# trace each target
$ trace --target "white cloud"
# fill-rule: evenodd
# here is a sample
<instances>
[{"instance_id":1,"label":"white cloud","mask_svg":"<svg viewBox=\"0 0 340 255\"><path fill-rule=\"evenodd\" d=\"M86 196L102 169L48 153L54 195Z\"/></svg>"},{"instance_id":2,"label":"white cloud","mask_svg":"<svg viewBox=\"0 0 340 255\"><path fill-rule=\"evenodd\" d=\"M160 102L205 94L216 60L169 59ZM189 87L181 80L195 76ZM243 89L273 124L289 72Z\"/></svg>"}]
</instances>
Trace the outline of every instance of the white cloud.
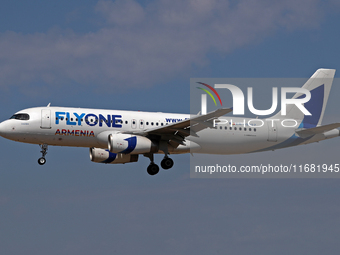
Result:
<instances>
[{"instance_id":1,"label":"white cloud","mask_svg":"<svg viewBox=\"0 0 340 255\"><path fill-rule=\"evenodd\" d=\"M100 0L96 6L95 11L102 14L105 18L109 24L126 25L132 25L137 23L143 21L145 13L144 9L136 2L132 0L128 0L122 1L123 0L113 2L111 1L106 1Z\"/></svg>"},{"instance_id":2,"label":"white cloud","mask_svg":"<svg viewBox=\"0 0 340 255\"><path fill-rule=\"evenodd\" d=\"M149 86L166 79L185 74L194 65L207 64L207 54L212 50L224 54L234 49L262 39L279 29L297 29L316 28L320 22L323 12L319 6L319 0L303 0L299 1L241 0L230 5L228 1L206 0L192 0L188 1L178 0L168 1L164 0L151 2L144 8L134 0L118 1L99 1L94 10L105 22L102 28L95 32L84 34L77 34L71 31L62 31L58 29L52 29L46 33L26 34L11 32L0 34L0 87L4 88L11 85L22 86L36 82L41 82L47 86L67 84L74 82L87 86L131 87L142 86Z\"/></svg>"}]
</instances>

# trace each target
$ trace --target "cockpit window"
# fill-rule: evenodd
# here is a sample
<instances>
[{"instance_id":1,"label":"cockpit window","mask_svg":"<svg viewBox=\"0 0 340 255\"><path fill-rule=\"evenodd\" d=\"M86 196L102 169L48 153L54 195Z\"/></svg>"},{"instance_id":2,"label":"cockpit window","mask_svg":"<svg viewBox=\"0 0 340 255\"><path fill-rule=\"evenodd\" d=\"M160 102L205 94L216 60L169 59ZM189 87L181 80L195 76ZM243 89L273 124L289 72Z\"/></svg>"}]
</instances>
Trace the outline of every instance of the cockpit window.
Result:
<instances>
[{"instance_id":1,"label":"cockpit window","mask_svg":"<svg viewBox=\"0 0 340 255\"><path fill-rule=\"evenodd\" d=\"M30 118L28 114L22 113L17 114L13 115L10 119L27 120L29 120L29 118Z\"/></svg>"}]
</instances>

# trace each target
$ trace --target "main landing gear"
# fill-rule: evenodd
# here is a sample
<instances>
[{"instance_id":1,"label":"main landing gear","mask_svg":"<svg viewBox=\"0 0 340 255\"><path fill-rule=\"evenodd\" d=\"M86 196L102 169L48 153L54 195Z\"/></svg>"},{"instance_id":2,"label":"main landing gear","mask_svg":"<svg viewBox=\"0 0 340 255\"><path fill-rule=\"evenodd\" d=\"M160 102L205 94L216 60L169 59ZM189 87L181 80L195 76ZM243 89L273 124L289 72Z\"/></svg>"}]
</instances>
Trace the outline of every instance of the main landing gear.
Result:
<instances>
[{"instance_id":1,"label":"main landing gear","mask_svg":"<svg viewBox=\"0 0 340 255\"><path fill-rule=\"evenodd\" d=\"M46 144L42 144L44 145L39 145L41 149L42 157L38 159L38 164L40 165L44 165L46 162L45 156L47 153L48 145Z\"/></svg>"},{"instance_id":2,"label":"main landing gear","mask_svg":"<svg viewBox=\"0 0 340 255\"><path fill-rule=\"evenodd\" d=\"M148 167L147 166L147 171L149 175L154 175L158 173L159 171L159 166L153 162L152 161Z\"/></svg>"},{"instance_id":3,"label":"main landing gear","mask_svg":"<svg viewBox=\"0 0 340 255\"><path fill-rule=\"evenodd\" d=\"M159 171L159 167L158 165L154 163L154 155L152 154L145 154L144 156L148 157L150 159L150 163L147 169L148 174L152 175L156 175ZM161 167L166 170L171 168L174 164L173 160L166 155L161 162Z\"/></svg>"},{"instance_id":4,"label":"main landing gear","mask_svg":"<svg viewBox=\"0 0 340 255\"><path fill-rule=\"evenodd\" d=\"M163 160L161 162L161 167L166 170L172 168L172 167L174 164L173 160L167 156L165 156Z\"/></svg>"}]
</instances>

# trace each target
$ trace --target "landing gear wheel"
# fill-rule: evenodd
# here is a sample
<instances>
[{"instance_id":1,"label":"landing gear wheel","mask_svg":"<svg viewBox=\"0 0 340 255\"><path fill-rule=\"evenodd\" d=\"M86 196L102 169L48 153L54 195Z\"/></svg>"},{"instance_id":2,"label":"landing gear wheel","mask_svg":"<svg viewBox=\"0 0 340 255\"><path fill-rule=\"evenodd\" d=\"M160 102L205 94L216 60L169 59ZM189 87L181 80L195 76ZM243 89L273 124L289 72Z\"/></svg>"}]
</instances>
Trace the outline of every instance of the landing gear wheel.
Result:
<instances>
[{"instance_id":1,"label":"landing gear wheel","mask_svg":"<svg viewBox=\"0 0 340 255\"><path fill-rule=\"evenodd\" d=\"M149 175L154 175L158 173L159 171L159 166L156 164L152 163L148 166L147 171Z\"/></svg>"},{"instance_id":2,"label":"landing gear wheel","mask_svg":"<svg viewBox=\"0 0 340 255\"><path fill-rule=\"evenodd\" d=\"M43 165L47 162L46 161L45 157L47 153L48 145L46 144L39 144L39 145L41 148L42 157L38 159L38 163L39 165Z\"/></svg>"},{"instance_id":3,"label":"landing gear wheel","mask_svg":"<svg viewBox=\"0 0 340 255\"><path fill-rule=\"evenodd\" d=\"M42 157L38 159L39 166L40 165L44 165L46 163L46 159Z\"/></svg>"},{"instance_id":4,"label":"landing gear wheel","mask_svg":"<svg viewBox=\"0 0 340 255\"><path fill-rule=\"evenodd\" d=\"M164 169L170 169L174 164L173 160L170 158L167 157L165 158L161 161L161 167Z\"/></svg>"}]
</instances>

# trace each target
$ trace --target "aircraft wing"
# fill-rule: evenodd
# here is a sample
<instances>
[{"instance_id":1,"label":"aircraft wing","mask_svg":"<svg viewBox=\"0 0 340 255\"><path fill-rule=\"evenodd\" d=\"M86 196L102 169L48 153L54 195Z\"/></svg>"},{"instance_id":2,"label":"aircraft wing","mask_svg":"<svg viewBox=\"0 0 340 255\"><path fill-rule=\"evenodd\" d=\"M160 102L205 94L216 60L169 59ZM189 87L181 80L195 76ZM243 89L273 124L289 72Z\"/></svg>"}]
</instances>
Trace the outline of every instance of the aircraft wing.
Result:
<instances>
[{"instance_id":1,"label":"aircraft wing","mask_svg":"<svg viewBox=\"0 0 340 255\"><path fill-rule=\"evenodd\" d=\"M209 113L202 115L195 115L189 119L183 120L179 122L163 126L153 128L140 131L133 132L133 134L145 136L161 140L168 140L175 148L180 144L184 144L183 142L187 136L194 136L198 137L197 132L204 129L209 127L213 129L213 120L228 113L232 111L232 109L226 108L221 108Z\"/></svg>"},{"instance_id":2,"label":"aircraft wing","mask_svg":"<svg viewBox=\"0 0 340 255\"><path fill-rule=\"evenodd\" d=\"M299 136L303 138L326 132L337 128L340 127L340 123L334 123L332 124L331 124L315 127L314 128L302 129L297 130L296 132Z\"/></svg>"}]
</instances>

